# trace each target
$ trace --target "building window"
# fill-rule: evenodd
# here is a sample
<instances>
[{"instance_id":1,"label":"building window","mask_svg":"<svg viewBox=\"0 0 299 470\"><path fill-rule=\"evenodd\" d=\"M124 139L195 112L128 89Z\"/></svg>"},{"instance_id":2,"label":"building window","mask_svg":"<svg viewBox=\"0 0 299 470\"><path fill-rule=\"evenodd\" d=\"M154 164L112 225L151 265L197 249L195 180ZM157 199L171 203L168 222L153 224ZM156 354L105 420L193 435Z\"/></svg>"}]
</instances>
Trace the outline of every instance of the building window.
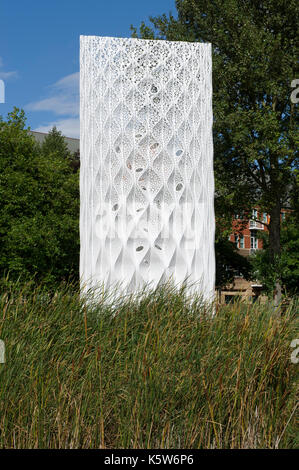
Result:
<instances>
[{"instance_id":1,"label":"building window","mask_svg":"<svg viewBox=\"0 0 299 470\"><path fill-rule=\"evenodd\" d=\"M257 249L257 239L256 232L257 231L253 230L251 232L250 243L251 241L251 249Z\"/></svg>"},{"instance_id":2,"label":"building window","mask_svg":"<svg viewBox=\"0 0 299 470\"><path fill-rule=\"evenodd\" d=\"M282 214L282 219L284 222L285 218L286 215L284 211Z\"/></svg>"},{"instance_id":3,"label":"building window","mask_svg":"<svg viewBox=\"0 0 299 470\"><path fill-rule=\"evenodd\" d=\"M257 219L258 218L258 214L256 209L253 209L252 212L252 217L253 219Z\"/></svg>"},{"instance_id":4,"label":"building window","mask_svg":"<svg viewBox=\"0 0 299 470\"><path fill-rule=\"evenodd\" d=\"M267 223L267 213L264 212L263 215L263 222L266 223Z\"/></svg>"},{"instance_id":5,"label":"building window","mask_svg":"<svg viewBox=\"0 0 299 470\"><path fill-rule=\"evenodd\" d=\"M244 248L244 237L243 235L239 236L240 235L234 235L234 242L236 247L239 248Z\"/></svg>"},{"instance_id":6,"label":"building window","mask_svg":"<svg viewBox=\"0 0 299 470\"><path fill-rule=\"evenodd\" d=\"M243 211L241 212L235 212L235 219L243 220L244 218L244 213Z\"/></svg>"},{"instance_id":7,"label":"building window","mask_svg":"<svg viewBox=\"0 0 299 470\"><path fill-rule=\"evenodd\" d=\"M241 235L239 241L239 247L240 249L244 249L244 237L245 236Z\"/></svg>"}]
</instances>

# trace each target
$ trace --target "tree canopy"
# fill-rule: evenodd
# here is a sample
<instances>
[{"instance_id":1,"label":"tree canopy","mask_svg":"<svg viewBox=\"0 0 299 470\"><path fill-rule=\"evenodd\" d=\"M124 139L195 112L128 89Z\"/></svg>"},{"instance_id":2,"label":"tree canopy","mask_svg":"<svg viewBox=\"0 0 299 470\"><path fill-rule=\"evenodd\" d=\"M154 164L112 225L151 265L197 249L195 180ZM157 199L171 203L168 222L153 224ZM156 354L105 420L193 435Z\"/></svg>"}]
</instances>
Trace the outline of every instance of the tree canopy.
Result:
<instances>
[{"instance_id":1,"label":"tree canopy","mask_svg":"<svg viewBox=\"0 0 299 470\"><path fill-rule=\"evenodd\" d=\"M67 157L68 155L63 136L54 129L40 147L25 127L25 113L16 108L8 114L7 121L0 120L0 270L2 274L9 271L11 277L21 276L25 278L35 275L37 279L43 279L51 284L73 276L78 277L79 254L79 195L78 174L74 174Z\"/></svg>"},{"instance_id":2,"label":"tree canopy","mask_svg":"<svg viewBox=\"0 0 299 470\"><path fill-rule=\"evenodd\" d=\"M275 265L271 265L270 261L269 244L269 238L267 232L262 232L263 245L264 249L257 251L251 260L252 266L252 270L257 278L262 282L266 292L271 295L275 287L275 282L278 270L281 281L283 293L289 296L299 295L299 226L295 214L289 213L286 217L282 224L281 231L281 255L278 261Z\"/></svg>"}]
</instances>

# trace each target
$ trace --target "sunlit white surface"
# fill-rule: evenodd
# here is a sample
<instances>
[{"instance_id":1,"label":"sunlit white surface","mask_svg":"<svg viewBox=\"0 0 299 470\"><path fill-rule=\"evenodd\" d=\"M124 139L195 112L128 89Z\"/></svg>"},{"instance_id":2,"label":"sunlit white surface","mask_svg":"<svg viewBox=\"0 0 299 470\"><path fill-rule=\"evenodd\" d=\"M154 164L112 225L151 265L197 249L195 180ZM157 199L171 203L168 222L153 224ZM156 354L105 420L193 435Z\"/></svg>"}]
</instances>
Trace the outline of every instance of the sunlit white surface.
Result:
<instances>
[{"instance_id":1,"label":"sunlit white surface","mask_svg":"<svg viewBox=\"0 0 299 470\"><path fill-rule=\"evenodd\" d=\"M214 251L214 192L212 126L212 87L211 44L80 36L80 157L81 161L80 178L81 205L80 224L81 251L80 256L80 277L86 287L94 287L102 283L108 287L120 282L126 291L135 291L149 283L154 286L171 278L177 285L188 279L206 299L210 299L214 291L215 266Z\"/></svg>"}]
</instances>

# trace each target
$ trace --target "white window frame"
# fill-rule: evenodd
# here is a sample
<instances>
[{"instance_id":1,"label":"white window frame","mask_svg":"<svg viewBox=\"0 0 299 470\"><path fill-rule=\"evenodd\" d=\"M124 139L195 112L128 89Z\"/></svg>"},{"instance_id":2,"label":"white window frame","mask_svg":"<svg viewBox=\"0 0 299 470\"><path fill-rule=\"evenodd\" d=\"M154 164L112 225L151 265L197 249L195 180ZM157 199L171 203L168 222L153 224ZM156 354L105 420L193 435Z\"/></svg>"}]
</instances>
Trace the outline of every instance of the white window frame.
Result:
<instances>
[{"instance_id":1,"label":"white window frame","mask_svg":"<svg viewBox=\"0 0 299 470\"><path fill-rule=\"evenodd\" d=\"M258 247L258 240L256 235L257 235L256 231L253 231L252 229L250 236L250 248L253 249L257 249Z\"/></svg>"},{"instance_id":2,"label":"white window frame","mask_svg":"<svg viewBox=\"0 0 299 470\"><path fill-rule=\"evenodd\" d=\"M244 239L244 235L241 235L239 238L239 247L240 249L244 249L245 243Z\"/></svg>"}]
</instances>

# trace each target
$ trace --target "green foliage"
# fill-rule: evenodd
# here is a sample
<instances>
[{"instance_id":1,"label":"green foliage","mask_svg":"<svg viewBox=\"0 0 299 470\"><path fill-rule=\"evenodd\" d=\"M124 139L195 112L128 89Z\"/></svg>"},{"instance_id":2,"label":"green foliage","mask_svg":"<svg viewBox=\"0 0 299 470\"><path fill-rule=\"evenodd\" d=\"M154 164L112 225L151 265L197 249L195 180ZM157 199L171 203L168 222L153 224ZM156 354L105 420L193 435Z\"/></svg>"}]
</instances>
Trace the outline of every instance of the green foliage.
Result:
<instances>
[{"instance_id":1,"label":"green foliage","mask_svg":"<svg viewBox=\"0 0 299 470\"><path fill-rule=\"evenodd\" d=\"M61 135L54 128L41 147L37 145L34 139L25 127L25 113L15 108L13 112L8 115L7 121L0 121L0 197L1 201L0 214L0 272L4 273L8 271L15 277L19 276L26 277L36 274L37 279L47 279L49 283L57 282L72 275L78 275L79 242L78 220L79 212L79 195L78 174L74 174L69 164L68 153Z\"/></svg>"},{"instance_id":2,"label":"green foliage","mask_svg":"<svg viewBox=\"0 0 299 470\"><path fill-rule=\"evenodd\" d=\"M211 317L196 298L192 303L183 291L178 292L169 286L154 292L146 291L138 298L116 298L112 303L102 291L96 308L85 307L74 286L63 286L51 295L41 286L12 284L0 293L0 337L6 345L6 363L0 365L0 448L7 448L204 448L297 448L299 444L295 413L298 402L298 365L292 364L290 342L299 335L296 305L290 306L282 318L273 318L272 308L268 306L239 304L221 307L215 317Z\"/></svg>"},{"instance_id":3,"label":"green foliage","mask_svg":"<svg viewBox=\"0 0 299 470\"><path fill-rule=\"evenodd\" d=\"M237 249L234 243L223 237L219 237L215 243L216 267L216 287L221 288L231 282L236 274L236 272L242 274L245 279L249 280L252 276L252 267L250 261L245 257L239 254Z\"/></svg>"},{"instance_id":4,"label":"green foliage","mask_svg":"<svg viewBox=\"0 0 299 470\"><path fill-rule=\"evenodd\" d=\"M274 264L270 264L269 243L269 237L265 231L262 236L264 249L256 252L251 260L254 271L258 279L262 282L264 287L268 293L272 293L275 286L275 281L278 272L282 282L282 286L286 295L291 296L299 295L299 223L295 213L287 215L285 222L282 223L281 232L281 256L277 257Z\"/></svg>"},{"instance_id":5,"label":"green foliage","mask_svg":"<svg viewBox=\"0 0 299 470\"><path fill-rule=\"evenodd\" d=\"M54 154L58 155L65 158L70 158L70 153L68 149L67 145L61 132L54 126L48 134L43 142L41 146L42 153L50 157Z\"/></svg>"}]
</instances>

